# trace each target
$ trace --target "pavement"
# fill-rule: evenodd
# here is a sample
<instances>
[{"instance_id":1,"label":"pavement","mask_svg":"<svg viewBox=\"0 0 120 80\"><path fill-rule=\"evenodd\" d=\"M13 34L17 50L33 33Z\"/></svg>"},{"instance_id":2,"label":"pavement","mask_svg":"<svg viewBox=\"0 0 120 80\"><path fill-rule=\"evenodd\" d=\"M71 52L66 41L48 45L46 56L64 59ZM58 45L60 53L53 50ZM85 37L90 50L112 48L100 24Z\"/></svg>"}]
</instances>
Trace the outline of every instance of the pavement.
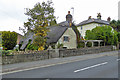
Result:
<instances>
[{"instance_id":1,"label":"pavement","mask_svg":"<svg viewBox=\"0 0 120 80\"><path fill-rule=\"evenodd\" d=\"M27 62L12 64L6 65L2 65L2 74L5 74L15 72L23 71L24 69L24 71L27 70L38 68L47 67L56 65L61 64L69 63L77 61L87 60L90 59L97 58L105 56L117 55L119 51L112 51L110 52L105 52L96 54L92 54L77 56L68 57L62 58L56 58L44 60L39 61Z\"/></svg>"},{"instance_id":2,"label":"pavement","mask_svg":"<svg viewBox=\"0 0 120 80\"><path fill-rule=\"evenodd\" d=\"M44 60L44 62L46 62L46 66L45 63L43 64L43 61L40 61L39 63L39 67L38 65L35 69L35 67L31 69L30 68L26 70L16 71L9 72L2 75L4 76L1 77L6 78L21 78L19 79L26 78L48 78L47 80L52 80L50 79L49 78L118 78L119 74L118 76L118 65L120 66L118 63L120 60L117 55L118 51L113 51L111 52L104 52L104 53L88 55L78 56L63 58L54 59L48 60ZM34 63L34 66L36 63L38 62ZM48 64L49 62L49 66ZM93 79L95 80L97 79ZM41 67L42 66L44 67Z\"/></svg>"}]
</instances>

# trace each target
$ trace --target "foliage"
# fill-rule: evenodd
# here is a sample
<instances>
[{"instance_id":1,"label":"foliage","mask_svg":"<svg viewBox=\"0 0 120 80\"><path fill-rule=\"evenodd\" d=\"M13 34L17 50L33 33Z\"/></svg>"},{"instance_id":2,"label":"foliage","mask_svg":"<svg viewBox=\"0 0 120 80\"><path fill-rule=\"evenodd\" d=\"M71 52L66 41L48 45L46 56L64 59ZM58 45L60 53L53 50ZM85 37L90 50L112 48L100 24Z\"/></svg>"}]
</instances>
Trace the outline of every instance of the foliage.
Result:
<instances>
[{"instance_id":1,"label":"foliage","mask_svg":"<svg viewBox=\"0 0 120 80\"><path fill-rule=\"evenodd\" d=\"M76 47L79 48L84 48L85 46L84 42L79 42L78 46Z\"/></svg>"},{"instance_id":2,"label":"foliage","mask_svg":"<svg viewBox=\"0 0 120 80\"><path fill-rule=\"evenodd\" d=\"M92 45L92 43L91 42L87 42L86 46L89 47L93 46Z\"/></svg>"},{"instance_id":3,"label":"foliage","mask_svg":"<svg viewBox=\"0 0 120 80\"><path fill-rule=\"evenodd\" d=\"M119 31L117 37L118 35L118 40L120 43L120 33Z\"/></svg>"},{"instance_id":4,"label":"foliage","mask_svg":"<svg viewBox=\"0 0 120 80\"><path fill-rule=\"evenodd\" d=\"M103 26L101 27L99 26L95 28L90 31L91 30L87 30L86 33L85 39L90 40L105 40L103 41L107 44L105 45L116 45L118 43L118 39L117 35L118 33L109 26ZM92 35L92 36L91 37L91 35Z\"/></svg>"},{"instance_id":5,"label":"foliage","mask_svg":"<svg viewBox=\"0 0 120 80\"><path fill-rule=\"evenodd\" d=\"M29 50L38 50L38 47L33 45L34 44L28 44L26 49Z\"/></svg>"},{"instance_id":6,"label":"foliage","mask_svg":"<svg viewBox=\"0 0 120 80\"><path fill-rule=\"evenodd\" d=\"M2 56L13 56L13 54L10 54L14 51L10 50L1 50L2 54Z\"/></svg>"},{"instance_id":7,"label":"foliage","mask_svg":"<svg viewBox=\"0 0 120 80\"><path fill-rule=\"evenodd\" d=\"M38 47L33 45L32 43L31 45L31 41L33 40L30 39L27 45L26 50L38 50Z\"/></svg>"},{"instance_id":8,"label":"foliage","mask_svg":"<svg viewBox=\"0 0 120 80\"><path fill-rule=\"evenodd\" d=\"M63 46L63 44L62 43L58 43L57 46L57 48L62 48Z\"/></svg>"},{"instance_id":9,"label":"foliage","mask_svg":"<svg viewBox=\"0 0 120 80\"><path fill-rule=\"evenodd\" d=\"M2 46L6 48L8 50L10 50L14 48L17 43L17 33L16 32L4 31L2 33Z\"/></svg>"},{"instance_id":10,"label":"foliage","mask_svg":"<svg viewBox=\"0 0 120 80\"><path fill-rule=\"evenodd\" d=\"M120 32L120 20L115 21L117 20L112 20L110 23L110 24L116 31Z\"/></svg>"},{"instance_id":11,"label":"foliage","mask_svg":"<svg viewBox=\"0 0 120 80\"><path fill-rule=\"evenodd\" d=\"M32 44L28 44L26 49L29 50L34 50L34 46Z\"/></svg>"},{"instance_id":12,"label":"foliage","mask_svg":"<svg viewBox=\"0 0 120 80\"><path fill-rule=\"evenodd\" d=\"M37 46L40 47L38 48L39 50L43 47L43 49L46 42L46 39L44 39L43 37L40 36L38 36L34 39L33 44L34 46ZM40 49L39 49L40 48Z\"/></svg>"},{"instance_id":13,"label":"foliage","mask_svg":"<svg viewBox=\"0 0 120 80\"><path fill-rule=\"evenodd\" d=\"M34 38L35 38L33 42L33 46L34 45L39 47L38 50L43 50L45 45L46 40L45 36L46 37L48 31L49 31L47 27L48 25L52 25L56 24L56 22L54 14L54 8L51 6L53 5L52 1L47 1L47 3L43 2L42 3L38 3L33 7L35 8L30 9L26 8L26 12L25 15L29 16L28 21L24 23L24 25L25 29L22 30L25 31L26 28L28 32L29 30L34 32L35 34Z\"/></svg>"},{"instance_id":14,"label":"foliage","mask_svg":"<svg viewBox=\"0 0 120 80\"><path fill-rule=\"evenodd\" d=\"M72 23L72 28L76 34L77 39L77 43L79 43L81 39L81 35L78 29L77 30L77 26L76 26L73 24Z\"/></svg>"}]
</instances>

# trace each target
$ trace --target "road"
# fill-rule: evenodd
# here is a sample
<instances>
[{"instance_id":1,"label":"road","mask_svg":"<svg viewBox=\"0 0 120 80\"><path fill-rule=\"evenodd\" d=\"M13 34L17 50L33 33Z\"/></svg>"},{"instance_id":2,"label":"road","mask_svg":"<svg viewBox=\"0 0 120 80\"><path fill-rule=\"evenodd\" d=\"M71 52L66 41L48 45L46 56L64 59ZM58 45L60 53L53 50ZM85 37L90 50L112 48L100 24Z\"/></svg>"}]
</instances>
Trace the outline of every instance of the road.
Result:
<instances>
[{"instance_id":1,"label":"road","mask_svg":"<svg viewBox=\"0 0 120 80\"><path fill-rule=\"evenodd\" d=\"M118 63L120 60L117 55L115 56L105 56L97 58L85 60L72 62L71 63L59 64L52 66L40 68L29 70L17 72L13 73L5 74L1 77L6 78L118 78L118 69L119 65Z\"/></svg>"}]
</instances>

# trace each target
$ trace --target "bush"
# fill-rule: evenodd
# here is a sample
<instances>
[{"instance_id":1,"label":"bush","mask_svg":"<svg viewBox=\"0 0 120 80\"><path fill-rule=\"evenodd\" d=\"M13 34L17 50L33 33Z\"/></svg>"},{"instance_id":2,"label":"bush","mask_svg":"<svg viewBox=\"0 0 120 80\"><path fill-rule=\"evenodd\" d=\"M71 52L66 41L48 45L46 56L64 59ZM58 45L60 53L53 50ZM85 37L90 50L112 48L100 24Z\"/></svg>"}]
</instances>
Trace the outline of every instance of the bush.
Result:
<instances>
[{"instance_id":1,"label":"bush","mask_svg":"<svg viewBox=\"0 0 120 80\"><path fill-rule=\"evenodd\" d=\"M79 42L77 48L84 48L85 47L85 43L84 42L80 42L80 44Z\"/></svg>"},{"instance_id":2,"label":"bush","mask_svg":"<svg viewBox=\"0 0 120 80\"><path fill-rule=\"evenodd\" d=\"M57 48L63 48L63 44L58 43Z\"/></svg>"},{"instance_id":3,"label":"bush","mask_svg":"<svg viewBox=\"0 0 120 80\"><path fill-rule=\"evenodd\" d=\"M4 31L2 33L2 46L6 48L3 48L7 50L12 50L15 46L17 42L17 33L16 32Z\"/></svg>"},{"instance_id":4,"label":"bush","mask_svg":"<svg viewBox=\"0 0 120 80\"><path fill-rule=\"evenodd\" d=\"M118 35L117 37L118 33L119 32L117 32L110 27L112 26L104 26L100 27L102 26L97 26L97 27L91 30L87 30L86 33L85 39L88 40L104 40L105 44L108 45L117 45L118 41ZM96 42L95 45L98 45ZM92 36L91 37L91 35L92 35Z\"/></svg>"},{"instance_id":5,"label":"bush","mask_svg":"<svg viewBox=\"0 0 120 80\"><path fill-rule=\"evenodd\" d=\"M87 42L86 46L88 47L92 47L92 43L91 42Z\"/></svg>"},{"instance_id":6,"label":"bush","mask_svg":"<svg viewBox=\"0 0 120 80\"><path fill-rule=\"evenodd\" d=\"M14 51L12 50L1 50L2 56L13 56L13 54L10 54Z\"/></svg>"}]
</instances>

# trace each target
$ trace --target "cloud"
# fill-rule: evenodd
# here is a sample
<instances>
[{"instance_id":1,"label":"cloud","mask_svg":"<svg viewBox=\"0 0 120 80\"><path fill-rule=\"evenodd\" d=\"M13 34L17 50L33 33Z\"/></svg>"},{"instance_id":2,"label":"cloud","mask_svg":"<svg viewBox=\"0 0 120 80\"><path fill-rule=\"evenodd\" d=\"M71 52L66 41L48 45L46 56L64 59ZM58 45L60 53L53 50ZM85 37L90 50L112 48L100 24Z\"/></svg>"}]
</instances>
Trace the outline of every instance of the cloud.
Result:
<instances>
[{"instance_id":1,"label":"cloud","mask_svg":"<svg viewBox=\"0 0 120 80\"><path fill-rule=\"evenodd\" d=\"M54 4L55 12L55 16L60 18L57 19L57 21L58 23L62 21L65 21L65 17L67 13L68 10L71 10L72 12L71 7L74 7L74 21L75 19L76 23L78 23L82 21L87 19L89 15L90 16L93 16L91 17L96 18L98 12L101 12L102 16L103 17L101 18L106 20L109 16L113 19L117 19L117 15L118 11L117 6L119 0L52 0ZM13 30L18 31L18 30L19 27L23 27L23 24L26 20L27 22L27 17L28 16L24 15L25 9L23 8L33 8L36 3L38 2L47 1L45 0L0 0L0 30Z\"/></svg>"}]
</instances>

